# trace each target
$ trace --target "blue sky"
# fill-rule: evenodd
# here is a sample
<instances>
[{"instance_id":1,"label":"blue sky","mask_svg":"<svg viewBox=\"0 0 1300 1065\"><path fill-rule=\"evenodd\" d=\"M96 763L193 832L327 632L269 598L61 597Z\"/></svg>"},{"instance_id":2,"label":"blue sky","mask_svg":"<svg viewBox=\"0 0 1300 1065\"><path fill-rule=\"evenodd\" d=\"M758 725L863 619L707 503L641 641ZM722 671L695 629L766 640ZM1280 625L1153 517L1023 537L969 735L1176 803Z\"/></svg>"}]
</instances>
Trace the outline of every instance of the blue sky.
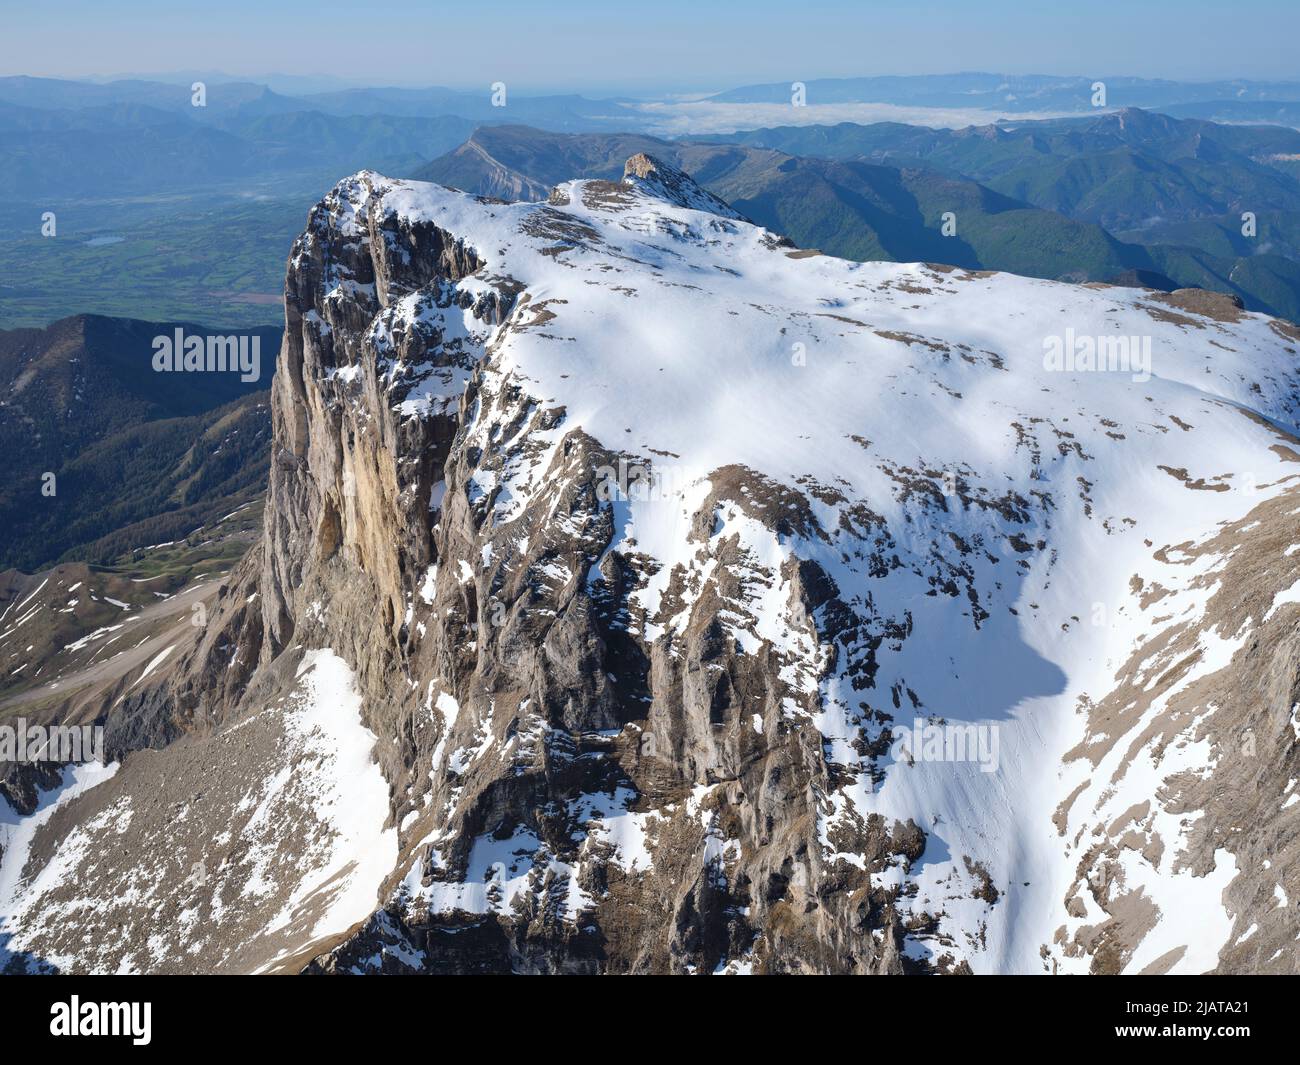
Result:
<instances>
[{"instance_id":1,"label":"blue sky","mask_svg":"<svg viewBox=\"0 0 1300 1065\"><path fill-rule=\"evenodd\" d=\"M332 0L45 0L30 5L4 0L0 73L69 76L131 72L221 70L237 75L338 73L355 83L479 87L500 80L522 90L630 90L694 92L762 81L810 80L819 77L988 70L999 72L1164 77L1190 80L1229 77L1299 78L1300 0L1073 0L840 0L709 2L705 0L562 0L550 3L518 0L339 2Z\"/></svg>"}]
</instances>

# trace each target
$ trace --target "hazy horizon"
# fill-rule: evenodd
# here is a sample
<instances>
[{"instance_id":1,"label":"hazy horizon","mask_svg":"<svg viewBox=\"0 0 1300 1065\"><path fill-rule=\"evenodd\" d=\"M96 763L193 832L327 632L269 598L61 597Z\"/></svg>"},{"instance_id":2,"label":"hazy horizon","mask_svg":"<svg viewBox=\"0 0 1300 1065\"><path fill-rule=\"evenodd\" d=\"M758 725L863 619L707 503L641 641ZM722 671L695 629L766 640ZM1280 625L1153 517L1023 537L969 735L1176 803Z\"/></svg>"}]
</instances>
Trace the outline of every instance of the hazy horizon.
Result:
<instances>
[{"instance_id":1,"label":"hazy horizon","mask_svg":"<svg viewBox=\"0 0 1300 1065\"><path fill-rule=\"evenodd\" d=\"M406 82L390 77L377 76L375 80L338 78L322 73L287 74L281 71L239 74L224 70L195 70L92 72L77 75L38 73L26 70L0 71L0 77L23 77L100 84L128 81L147 81L162 84L189 85L194 79L216 84L262 84L282 95L304 95L353 89L444 90L466 93L488 92L488 84L417 81ZM722 92L752 85L783 84L786 78L769 77L737 82L722 82L706 87L694 88L625 84L545 84L515 83L510 90L519 97L579 95L591 98L639 98L647 100L697 101ZM848 80L881 76L912 77L936 77L983 74L1016 77L1094 78L1104 81L1120 78L1142 78L1146 76L1119 71L1046 73L1040 70L1015 73L1002 70L949 70L918 71L914 74L884 75L872 72L840 75L811 75L797 80L806 82ZM1225 75L1219 78L1153 78L1149 80L1188 85L1209 84L1223 81L1300 83L1300 74L1287 77L1258 77L1250 75Z\"/></svg>"},{"instance_id":2,"label":"hazy horizon","mask_svg":"<svg viewBox=\"0 0 1300 1065\"><path fill-rule=\"evenodd\" d=\"M526 92L697 93L762 83L848 77L976 72L1206 81L1224 79L1283 80L1297 77L1292 41L1300 34L1300 6L1272 0L1243 0L1234 6L1234 33L1223 33L1221 6L1202 0L1152 0L1139 10L1118 0L1097 0L1083 9L1024 10L1008 0L993 0L977 9L949 0L919 8L892 0L870 4L815 0L798 7L758 0L739 10L704 10L683 0L661 0L654 13L576 0L541 17L534 6L506 0L487 33L473 7L436 9L413 0L391 2L364 38L371 47L359 49L354 24L341 31L336 16L355 11L349 3L291 0L273 7L236 0L217 8L125 0L110 10L87 0L56 0L8 13L6 38L14 51L0 51L0 75L100 79L128 72L211 70L239 79L325 79L321 71L346 71L337 81L358 86L478 88L500 80ZM1080 69L1080 56L1097 55L1097 69Z\"/></svg>"}]
</instances>

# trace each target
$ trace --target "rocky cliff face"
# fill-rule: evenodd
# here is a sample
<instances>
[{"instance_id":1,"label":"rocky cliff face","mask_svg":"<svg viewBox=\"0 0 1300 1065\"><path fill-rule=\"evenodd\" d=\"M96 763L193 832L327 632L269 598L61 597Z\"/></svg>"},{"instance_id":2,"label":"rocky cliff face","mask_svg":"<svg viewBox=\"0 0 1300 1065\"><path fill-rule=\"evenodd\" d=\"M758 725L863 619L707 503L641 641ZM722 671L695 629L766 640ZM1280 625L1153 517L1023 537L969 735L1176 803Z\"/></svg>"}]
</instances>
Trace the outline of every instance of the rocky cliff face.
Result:
<instances>
[{"instance_id":1,"label":"rocky cliff face","mask_svg":"<svg viewBox=\"0 0 1300 1065\"><path fill-rule=\"evenodd\" d=\"M340 183L313 212L289 259L286 332L273 392L275 442L263 540L242 562L203 629L107 710L120 770L34 804L0 877L12 967L343 972L740 972L1185 971L1294 968L1297 894L1296 540L1296 334L1203 295L1076 287L920 265L854 264L805 253L749 223L682 174L640 155L620 182L570 182L541 204L505 204L364 172ZM1133 338L1124 373L1049 361L1050 337ZM123 932L84 945L88 920Z\"/></svg>"}]
</instances>

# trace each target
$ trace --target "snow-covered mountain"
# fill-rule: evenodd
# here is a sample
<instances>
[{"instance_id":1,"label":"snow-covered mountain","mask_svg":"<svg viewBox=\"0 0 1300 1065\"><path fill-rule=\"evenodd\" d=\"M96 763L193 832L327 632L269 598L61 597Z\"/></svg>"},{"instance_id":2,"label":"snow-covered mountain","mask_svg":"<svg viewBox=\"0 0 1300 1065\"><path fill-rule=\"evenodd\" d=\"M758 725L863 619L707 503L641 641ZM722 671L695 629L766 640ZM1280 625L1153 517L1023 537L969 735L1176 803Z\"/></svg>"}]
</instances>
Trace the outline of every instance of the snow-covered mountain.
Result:
<instances>
[{"instance_id":1,"label":"snow-covered mountain","mask_svg":"<svg viewBox=\"0 0 1300 1065\"><path fill-rule=\"evenodd\" d=\"M620 182L570 181L543 203L507 204L364 172L342 181L315 209L289 260L286 335L274 384L275 443L263 541L236 570L195 639L110 693L116 771L69 770L63 789L17 801L0 866L0 944L14 967L158 971L1178 972L1296 970L1300 884L1297 623L1300 599L1297 330L1210 294L1077 286L921 264L850 263L793 248L662 163L637 155Z\"/></svg>"}]
</instances>

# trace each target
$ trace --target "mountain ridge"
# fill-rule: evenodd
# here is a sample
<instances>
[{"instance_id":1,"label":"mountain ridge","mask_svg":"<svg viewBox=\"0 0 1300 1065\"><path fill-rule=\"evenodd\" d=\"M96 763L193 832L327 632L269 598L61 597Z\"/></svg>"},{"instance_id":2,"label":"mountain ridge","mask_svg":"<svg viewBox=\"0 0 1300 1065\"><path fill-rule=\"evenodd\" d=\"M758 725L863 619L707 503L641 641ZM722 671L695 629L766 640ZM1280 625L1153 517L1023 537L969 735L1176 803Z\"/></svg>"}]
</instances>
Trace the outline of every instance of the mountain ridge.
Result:
<instances>
[{"instance_id":1,"label":"mountain ridge","mask_svg":"<svg viewBox=\"0 0 1300 1065\"><path fill-rule=\"evenodd\" d=\"M1169 235L1147 245L1140 230L1115 236L1096 222L1033 203L959 175L921 155L866 157L848 150L819 157L824 138L841 129L870 132L879 128L902 137L981 141L1009 136L995 126L945 132L887 124L860 128L847 123L837 127L791 127L798 155L748 146L747 141L767 143L764 131L725 137L654 142L640 137L593 134L557 134L511 126L482 127L462 147L419 168L412 176L507 199L534 199L568 167L587 177L616 177L620 150L649 150L696 174L706 187L769 227L788 234L796 243L850 258L945 262L969 268L996 269L1051 279L1100 282L1139 271L1170 278L1173 287L1202 287L1241 297L1252 310L1300 319L1300 265L1276 253L1266 237L1246 254L1211 234L1200 238L1209 251L1179 243L1177 225L1165 226ZM1118 122L1101 118L1047 125L1068 129ZM1141 112L1140 122L1177 129L1185 125ZM1275 215L1260 214L1269 228ZM956 232L945 236L946 220Z\"/></svg>"},{"instance_id":2,"label":"mountain ridge","mask_svg":"<svg viewBox=\"0 0 1300 1065\"><path fill-rule=\"evenodd\" d=\"M44 328L0 331L0 444L10 456L10 473L0 494L0 520L9 530L0 568L38 569L73 557L102 563L128 549L180 536L247 501L256 491L265 469L261 453L270 442L268 382L273 372L281 330L267 327L243 331L260 345L259 381L245 382L237 372L158 373L153 366L156 337L225 335L190 323L161 323L78 314Z\"/></svg>"}]
</instances>

